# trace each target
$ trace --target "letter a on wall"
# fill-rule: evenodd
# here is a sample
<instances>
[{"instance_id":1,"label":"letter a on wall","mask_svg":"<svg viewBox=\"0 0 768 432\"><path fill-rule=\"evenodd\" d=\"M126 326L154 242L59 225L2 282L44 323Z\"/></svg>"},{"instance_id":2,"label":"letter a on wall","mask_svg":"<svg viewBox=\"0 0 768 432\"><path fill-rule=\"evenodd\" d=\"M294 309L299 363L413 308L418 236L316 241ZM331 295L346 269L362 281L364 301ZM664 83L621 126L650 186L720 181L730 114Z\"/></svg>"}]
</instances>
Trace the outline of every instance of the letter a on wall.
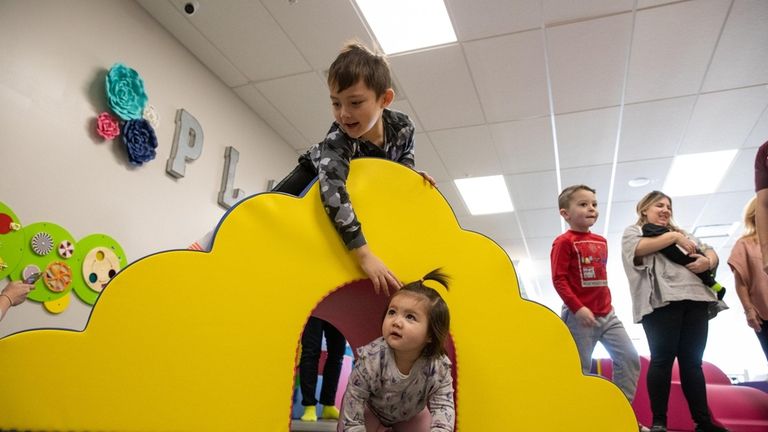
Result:
<instances>
[{"instance_id":1,"label":"letter a on wall","mask_svg":"<svg viewBox=\"0 0 768 432\"><path fill-rule=\"evenodd\" d=\"M197 119L183 109L178 109L175 121L176 125L171 156L167 162L166 171L171 175L177 178L185 177L186 162L198 159L202 153L203 145L203 131L201 126Z\"/></svg>"}]
</instances>

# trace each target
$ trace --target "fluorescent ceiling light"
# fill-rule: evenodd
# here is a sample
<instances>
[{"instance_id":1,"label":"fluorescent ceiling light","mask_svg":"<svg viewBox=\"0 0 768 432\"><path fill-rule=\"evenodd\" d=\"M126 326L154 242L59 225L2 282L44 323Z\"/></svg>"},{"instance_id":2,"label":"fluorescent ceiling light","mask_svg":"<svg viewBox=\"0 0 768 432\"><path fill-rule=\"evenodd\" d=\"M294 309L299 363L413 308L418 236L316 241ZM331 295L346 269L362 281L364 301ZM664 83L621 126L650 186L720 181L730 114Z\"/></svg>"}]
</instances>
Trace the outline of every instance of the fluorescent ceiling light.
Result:
<instances>
[{"instance_id":1,"label":"fluorescent ceiling light","mask_svg":"<svg viewBox=\"0 0 768 432\"><path fill-rule=\"evenodd\" d=\"M458 179L454 181L464 201L472 215L479 215L512 212L514 209L503 175Z\"/></svg>"},{"instance_id":2,"label":"fluorescent ceiling light","mask_svg":"<svg viewBox=\"0 0 768 432\"><path fill-rule=\"evenodd\" d=\"M736 154L737 149L721 151L681 155L675 157L663 187L663 192L670 196L675 197L707 194L713 193L721 181Z\"/></svg>"},{"instance_id":3,"label":"fluorescent ceiling light","mask_svg":"<svg viewBox=\"0 0 768 432\"><path fill-rule=\"evenodd\" d=\"M721 237L730 237L735 232L739 225L739 222L735 222L730 224L717 224L697 226L693 231L693 236L700 239L704 238Z\"/></svg>"},{"instance_id":4,"label":"fluorescent ceiling light","mask_svg":"<svg viewBox=\"0 0 768 432\"><path fill-rule=\"evenodd\" d=\"M384 52L390 54L419 49L458 41L456 36L443 1L438 0L355 0Z\"/></svg>"}]
</instances>

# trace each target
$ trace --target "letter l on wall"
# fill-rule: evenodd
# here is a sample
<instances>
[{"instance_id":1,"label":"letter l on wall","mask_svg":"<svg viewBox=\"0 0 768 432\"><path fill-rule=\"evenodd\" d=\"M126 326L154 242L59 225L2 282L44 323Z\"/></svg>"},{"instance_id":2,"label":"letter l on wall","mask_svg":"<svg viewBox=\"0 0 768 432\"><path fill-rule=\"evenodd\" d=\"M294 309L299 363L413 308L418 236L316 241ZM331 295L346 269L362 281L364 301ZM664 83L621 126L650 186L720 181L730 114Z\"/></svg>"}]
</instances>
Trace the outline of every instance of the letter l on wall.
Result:
<instances>
[{"instance_id":1,"label":"letter l on wall","mask_svg":"<svg viewBox=\"0 0 768 432\"><path fill-rule=\"evenodd\" d=\"M234 147L228 146L226 149L225 158L225 162L220 191L218 197L218 202L223 208L228 209L241 200L246 197L246 193L241 189L234 189L234 182L236 167L239 157L239 153Z\"/></svg>"}]
</instances>

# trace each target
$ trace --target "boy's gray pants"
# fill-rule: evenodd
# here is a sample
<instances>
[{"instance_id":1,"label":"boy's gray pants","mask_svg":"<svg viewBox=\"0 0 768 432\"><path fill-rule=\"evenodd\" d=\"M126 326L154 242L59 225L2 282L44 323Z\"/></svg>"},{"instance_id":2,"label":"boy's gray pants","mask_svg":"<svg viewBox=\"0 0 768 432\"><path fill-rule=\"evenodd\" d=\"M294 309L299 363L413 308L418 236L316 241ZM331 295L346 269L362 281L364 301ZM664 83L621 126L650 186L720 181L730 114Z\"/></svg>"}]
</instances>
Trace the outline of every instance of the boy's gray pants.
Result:
<instances>
[{"instance_id":1,"label":"boy's gray pants","mask_svg":"<svg viewBox=\"0 0 768 432\"><path fill-rule=\"evenodd\" d=\"M592 353L598 341L605 347L613 362L613 383L617 385L631 403L635 395L640 369L640 363L638 355L622 323L616 316L613 310L607 315L602 317L595 317L597 325L593 327L586 327L579 323L574 314L564 305L561 317L569 329L577 345L583 373L590 374Z\"/></svg>"}]
</instances>

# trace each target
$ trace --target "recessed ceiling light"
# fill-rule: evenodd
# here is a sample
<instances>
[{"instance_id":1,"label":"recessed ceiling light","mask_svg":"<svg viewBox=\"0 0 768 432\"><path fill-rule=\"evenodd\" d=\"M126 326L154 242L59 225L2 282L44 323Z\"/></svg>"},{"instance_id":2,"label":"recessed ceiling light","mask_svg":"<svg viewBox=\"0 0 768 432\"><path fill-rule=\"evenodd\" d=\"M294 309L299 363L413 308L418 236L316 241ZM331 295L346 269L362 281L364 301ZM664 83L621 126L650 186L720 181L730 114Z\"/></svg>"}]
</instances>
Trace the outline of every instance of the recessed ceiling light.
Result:
<instances>
[{"instance_id":1,"label":"recessed ceiling light","mask_svg":"<svg viewBox=\"0 0 768 432\"><path fill-rule=\"evenodd\" d=\"M646 177L637 177L628 181L628 185L633 188L642 187L647 185L650 183L650 179Z\"/></svg>"},{"instance_id":2,"label":"recessed ceiling light","mask_svg":"<svg viewBox=\"0 0 768 432\"><path fill-rule=\"evenodd\" d=\"M515 211L503 176L501 175L492 176L456 179L454 181L464 201L472 215L494 214Z\"/></svg>"},{"instance_id":3,"label":"recessed ceiling light","mask_svg":"<svg viewBox=\"0 0 768 432\"><path fill-rule=\"evenodd\" d=\"M713 193L721 181L736 154L737 149L721 151L681 155L675 157L663 187L663 192L673 197L708 194Z\"/></svg>"},{"instance_id":4,"label":"recessed ceiling light","mask_svg":"<svg viewBox=\"0 0 768 432\"><path fill-rule=\"evenodd\" d=\"M356 0L357 5L364 16L384 52L390 54L430 47L455 42L457 39L443 0Z\"/></svg>"}]
</instances>

